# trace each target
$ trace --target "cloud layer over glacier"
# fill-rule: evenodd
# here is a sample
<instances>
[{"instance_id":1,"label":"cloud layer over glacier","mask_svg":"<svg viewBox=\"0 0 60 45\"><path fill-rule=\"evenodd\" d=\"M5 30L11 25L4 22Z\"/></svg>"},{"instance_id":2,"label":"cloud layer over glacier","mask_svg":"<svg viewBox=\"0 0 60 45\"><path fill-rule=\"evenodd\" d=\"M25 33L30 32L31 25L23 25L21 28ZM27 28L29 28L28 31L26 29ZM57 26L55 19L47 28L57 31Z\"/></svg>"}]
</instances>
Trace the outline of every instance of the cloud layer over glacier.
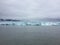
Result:
<instances>
[{"instance_id":1,"label":"cloud layer over glacier","mask_svg":"<svg viewBox=\"0 0 60 45\"><path fill-rule=\"evenodd\" d=\"M42 18L48 17L51 18L55 18L60 17L60 0L0 0L0 18L10 18L23 19L29 19Z\"/></svg>"}]
</instances>

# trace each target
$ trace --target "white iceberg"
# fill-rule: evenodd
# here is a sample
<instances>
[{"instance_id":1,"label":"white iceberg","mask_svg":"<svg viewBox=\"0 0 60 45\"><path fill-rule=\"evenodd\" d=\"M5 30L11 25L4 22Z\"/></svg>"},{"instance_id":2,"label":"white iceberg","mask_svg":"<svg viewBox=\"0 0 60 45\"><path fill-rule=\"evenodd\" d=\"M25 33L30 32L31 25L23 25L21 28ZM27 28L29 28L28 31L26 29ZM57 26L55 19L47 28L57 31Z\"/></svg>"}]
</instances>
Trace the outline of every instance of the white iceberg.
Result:
<instances>
[{"instance_id":1,"label":"white iceberg","mask_svg":"<svg viewBox=\"0 0 60 45\"><path fill-rule=\"evenodd\" d=\"M6 21L2 21L4 22L0 22L0 25L13 25L24 26L51 26L56 25L54 26L59 25L60 25L60 22L23 22L25 21L21 22L14 22Z\"/></svg>"}]
</instances>

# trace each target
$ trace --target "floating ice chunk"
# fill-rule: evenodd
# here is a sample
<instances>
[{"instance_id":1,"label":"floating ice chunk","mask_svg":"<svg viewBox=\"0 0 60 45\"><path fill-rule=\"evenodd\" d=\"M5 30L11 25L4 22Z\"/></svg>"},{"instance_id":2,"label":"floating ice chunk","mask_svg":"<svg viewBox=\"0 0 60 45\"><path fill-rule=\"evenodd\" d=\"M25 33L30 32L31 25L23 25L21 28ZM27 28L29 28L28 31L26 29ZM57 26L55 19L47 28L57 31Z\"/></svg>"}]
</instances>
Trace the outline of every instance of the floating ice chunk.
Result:
<instances>
[{"instance_id":1,"label":"floating ice chunk","mask_svg":"<svg viewBox=\"0 0 60 45\"><path fill-rule=\"evenodd\" d=\"M42 22L41 25L44 26L44 25L47 26L58 25L60 24L57 22Z\"/></svg>"},{"instance_id":2,"label":"floating ice chunk","mask_svg":"<svg viewBox=\"0 0 60 45\"><path fill-rule=\"evenodd\" d=\"M23 22L25 21L21 22L9 22L5 21L7 22L0 22L0 25L13 25L24 26L51 26L56 25L54 26L59 25L60 25L60 22Z\"/></svg>"}]
</instances>

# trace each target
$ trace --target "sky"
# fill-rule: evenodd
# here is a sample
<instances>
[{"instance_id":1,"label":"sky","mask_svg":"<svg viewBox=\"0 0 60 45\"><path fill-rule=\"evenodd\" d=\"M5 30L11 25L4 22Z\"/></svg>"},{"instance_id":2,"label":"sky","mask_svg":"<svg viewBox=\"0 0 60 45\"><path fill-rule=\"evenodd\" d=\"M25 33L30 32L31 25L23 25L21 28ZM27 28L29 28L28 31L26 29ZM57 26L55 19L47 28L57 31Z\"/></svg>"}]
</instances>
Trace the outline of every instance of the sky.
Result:
<instances>
[{"instance_id":1,"label":"sky","mask_svg":"<svg viewBox=\"0 0 60 45\"><path fill-rule=\"evenodd\" d=\"M6 18L19 19L33 19L44 18L48 18L46 17L51 18L60 18L60 0L0 0L0 18Z\"/></svg>"}]
</instances>

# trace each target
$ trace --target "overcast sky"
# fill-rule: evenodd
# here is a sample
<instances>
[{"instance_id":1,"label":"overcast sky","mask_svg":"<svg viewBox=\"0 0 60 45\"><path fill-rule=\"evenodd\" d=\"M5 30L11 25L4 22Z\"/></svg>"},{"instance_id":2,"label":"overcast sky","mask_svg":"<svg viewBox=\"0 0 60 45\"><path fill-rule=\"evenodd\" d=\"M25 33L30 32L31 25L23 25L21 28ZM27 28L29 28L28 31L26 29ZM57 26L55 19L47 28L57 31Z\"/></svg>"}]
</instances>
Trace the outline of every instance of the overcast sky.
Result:
<instances>
[{"instance_id":1,"label":"overcast sky","mask_svg":"<svg viewBox=\"0 0 60 45\"><path fill-rule=\"evenodd\" d=\"M49 18L55 18L60 17L60 0L0 0L0 18L14 18L18 19L23 18L21 19L25 18L23 19L29 19L42 18L48 17Z\"/></svg>"}]
</instances>

